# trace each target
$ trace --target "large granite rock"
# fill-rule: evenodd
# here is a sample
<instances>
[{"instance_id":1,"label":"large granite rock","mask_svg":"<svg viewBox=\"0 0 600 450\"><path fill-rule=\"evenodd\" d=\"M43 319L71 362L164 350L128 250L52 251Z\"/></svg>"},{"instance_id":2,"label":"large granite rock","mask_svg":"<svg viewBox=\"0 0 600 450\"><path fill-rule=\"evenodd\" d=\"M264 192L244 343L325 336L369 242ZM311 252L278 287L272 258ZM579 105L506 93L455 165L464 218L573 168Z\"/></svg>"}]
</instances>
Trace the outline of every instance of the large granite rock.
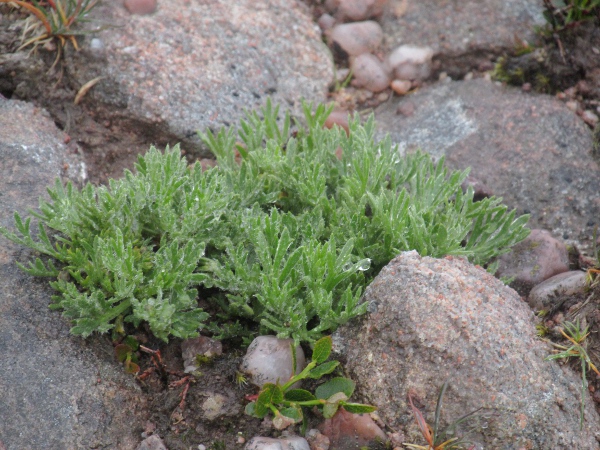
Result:
<instances>
[{"instance_id":1,"label":"large granite rock","mask_svg":"<svg viewBox=\"0 0 600 450\"><path fill-rule=\"evenodd\" d=\"M87 95L82 104L91 106L97 115L111 121L124 121L147 133L182 142L186 152L197 151L201 144L196 134L196 130L215 129L238 122L244 110L263 106L268 95L275 102L299 111L301 98L311 101L323 101L333 77L333 64L317 25L312 22L307 6L300 1L278 0L242 1L224 0L205 2L174 0L159 5L155 14L144 16L131 16L118 0L105 1L91 13L90 17L119 26L91 35L78 52L74 52L66 59L73 84L80 86L97 77L104 77Z\"/></svg>"},{"instance_id":2,"label":"large granite rock","mask_svg":"<svg viewBox=\"0 0 600 450\"><path fill-rule=\"evenodd\" d=\"M600 216L600 166L592 154L593 142L591 131L579 117L558 100L548 96L523 93L519 89L500 86L481 79L470 81L441 83L422 90L409 97L388 102L375 111L380 136L389 133L402 152L420 148L437 158L445 155L449 167L460 169L471 167L471 175L489 187L494 194L503 197L506 204L522 213L531 213L530 227L546 229L570 243L574 241L589 242ZM399 114L410 105L412 114Z\"/></svg>"},{"instance_id":3,"label":"large granite rock","mask_svg":"<svg viewBox=\"0 0 600 450\"><path fill-rule=\"evenodd\" d=\"M482 269L457 258L434 259L420 256L415 251L403 253L387 265L366 290L364 301L369 302L369 314L342 327L334 335L334 347L343 360L345 369L360 388L361 400L379 406L378 414L392 429L405 434L405 442L423 443L407 400L409 393L432 425L439 390L446 379L450 382L443 404L441 427L481 407L479 425L469 439L479 449L586 449L599 448L595 436L600 430L600 419L588 394L585 398L585 420L581 432L579 421L581 379L567 366L543 359L552 352L549 345L536 338L532 312L518 294Z\"/></svg>"},{"instance_id":4,"label":"large granite rock","mask_svg":"<svg viewBox=\"0 0 600 450\"><path fill-rule=\"evenodd\" d=\"M108 341L98 338L86 341L69 335L69 325L58 312L52 312L48 307L52 293L47 280L31 277L17 268L15 261L26 262L33 253L0 237L0 447L7 450L38 449L109 448L132 449L138 443L142 420L139 409L144 403L143 396L131 376L125 374L114 358L112 347ZM35 208L46 189L58 177L73 169L72 177L85 174L85 168L68 153L63 141L64 137L44 111L22 102L6 100L0 96L0 225L13 229L13 211L25 214L29 208Z\"/></svg>"}]
</instances>

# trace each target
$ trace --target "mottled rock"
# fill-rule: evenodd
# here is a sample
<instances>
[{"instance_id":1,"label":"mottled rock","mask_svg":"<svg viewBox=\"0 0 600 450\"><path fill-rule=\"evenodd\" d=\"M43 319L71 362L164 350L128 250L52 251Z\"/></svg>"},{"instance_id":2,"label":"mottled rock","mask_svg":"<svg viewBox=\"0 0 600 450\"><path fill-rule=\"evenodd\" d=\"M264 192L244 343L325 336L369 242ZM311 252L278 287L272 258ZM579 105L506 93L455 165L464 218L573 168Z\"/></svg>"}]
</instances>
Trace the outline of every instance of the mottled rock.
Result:
<instances>
[{"instance_id":1,"label":"mottled rock","mask_svg":"<svg viewBox=\"0 0 600 450\"><path fill-rule=\"evenodd\" d=\"M336 22L334 17L330 15L325 13L320 16L317 22L322 31L325 32L329 30L334 26Z\"/></svg>"},{"instance_id":2,"label":"mottled rock","mask_svg":"<svg viewBox=\"0 0 600 450\"><path fill-rule=\"evenodd\" d=\"M413 1L393 0L390 5L390 14L384 14L380 20L386 37L387 52L400 45L410 45L427 46L432 48L442 69L454 78L458 78L482 64L488 64L500 54L513 51L515 47L515 38L532 43L536 42L535 27L546 24L543 15L543 4L536 0L467 0L459 2L432 0Z\"/></svg>"},{"instance_id":3,"label":"mottled rock","mask_svg":"<svg viewBox=\"0 0 600 450\"><path fill-rule=\"evenodd\" d=\"M292 353L291 346L293 339L279 339L274 336L259 336L252 341L242 362L240 368L241 371L250 375L252 383L260 387L266 383L285 383L292 377ZM305 366L305 356L301 346L296 346L296 366L295 373L302 371ZM299 387L297 382L294 386Z\"/></svg>"},{"instance_id":4,"label":"mottled rock","mask_svg":"<svg viewBox=\"0 0 600 450\"><path fill-rule=\"evenodd\" d=\"M374 93L380 92L389 87L390 79L387 71L383 63L375 56L369 53L365 53L353 59L351 64L351 68L353 75L353 79L352 84L357 87L365 88Z\"/></svg>"},{"instance_id":5,"label":"mottled rock","mask_svg":"<svg viewBox=\"0 0 600 450\"><path fill-rule=\"evenodd\" d=\"M199 367L202 360L209 360L221 355L222 353L222 342L203 336L198 337L184 340L181 345L182 351L182 356L184 360L184 373L190 373L196 371Z\"/></svg>"},{"instance_id":6,"label":"mottled rock","mask_svg":"<svg viewBox=\"0 0 600 450\"><path fill-rule=\"evenodd\" d=\"M386 58L386 67L392 73L394 78L401 80L426 80L431 74L431 67L433 54L433 50L428 47L421 47L409 45L402 45L391 52Z\"/></svg>"},{"instance_id":7,"label":"mottled rock","mask_svg":"<svg viewBox=\"0 0 600 450\"><path fill-rule=\"evenodd\" d=\"M70 324L57 312L47 308L54 293L47 280L33 277L16 268L16 261L24 263L34 257L34 253L0 237L0 359L0 441L7 450L36 449L105 448L134 449L138 444L145 419L140 410L146 404L143 394L131 376L126 374L113 356L114 352L110 342L94 337L86 340L69 335ZM40 195L47 198L46 187L54 183L56 177L71 173L74 180L85 173L85 168L69 154L63 133L58 129L45 111L20 101L7 100L0 96L0 225L14 230L13 212L27 213L28 209L37 207Z\"/></svg>"},{"instance_id":8,"label":"mottled rock","mask_svg":"<svg viewBox=\"0 0 600 450\"><path fill-rule=\"evenodd\" d=\"M382 14L385 6L388 2L388 0L325 0L325 8L334 15L337 20L342 22L349 21L356 22L378 17Z\"/></svg>"},{"instance_id":9,"label":"mottled rock","mask_svg":"<svg viewBox=\"0 0 600 450\"><path fill-rule=\"evenodd\" d=\"M550 345L536 338L533 313L515 292L481 268L458 258L437 259L419 256L415 251L402 253L385 267L366 290L364 300L370 305L367 315L340 328L334 335L334 348L348 374L358 385L360 401L378 406L378 416L395 431L405 434L406 442L421 442L422 438L407 400L409 392L431 425L440 387L448 379L449 385L444 398L441 427L481 407L478 426L469 439L478 448L503 450L527 448L552 449L597 448L595 434L599 429L600 419L586 391L583 431L579 429L579 415L581 378L567 366L543 359L551 352Z\"/></svg>"},{"instance_id":10,"label":"mottled rock","mask_svg":"<svg viewBox=\"0 0 600 450\"><path fill-rule=\"evenodd\" d=\"M533 229L527 238L513 247L509 252L502 255L498 258L499 265L496 275L500 277L514 278L510 285L523 296L527 296L533 287L553 276L569 270L569 261L568 252L564 243L554 238L551 233L546 230Z\"/></svg>"},{"instance_id":11,"label":"mottled rock","mask_svg":"<svg viewBox=\"0 0 600 450\"><path fill-rule=\"evenodd\" d=\"M376 109L375 116L380 138L388 132L402 153L420 148L438 158L445 155L447 165L455 170L471 167L471 175L482 181L511 208L517 208L519 214L531 213L530 227L550 230L555 236L561 236L568 244L572 239L588 245L600 213L600 167L592 155L593 143L591 129L560 101L548 96L525 94L520 89L500 86L481 80L470 81L452 81L421 89L408 97L393 99ZM411 116L401 116L396 113L407 101L416 106Z\"/></svg>"},{"instance_id":12,"label":"mottled rock","mask_svg":"<svg viewBox=\"0 0 600 450\"><path fill-rule=\"evenodd\" d=\"M124 5L127 10L132 14L141 15L146 15L154 13L156 9L157 5L157 0L125 0Z\"/></svg>"},{"instance_id":13,"label":"mottled rock","mask_svg":"<svg viewBox=\"0 0 600 450\"><path fill-rule=\"evenodd\" d=\"M381 26L377 22L371 21L364 21L345 24L340 24L333 27L329 35L329 41L335 50L341 50L342 56L358 56L364 53L372 53L376 51L381 44L383 37Z\"/></svg>"},{"instance_id":14,"label":"mottled rock","mask_svg":"<svg viewBox=\"0 0 600 450\"><path fill-rule=\"evenodd\" d=\"M320 425L319 430L330 439L330 445L332 450L339 449L360 448L385 443L387 440L387 436L368 414L352 414L341 408L331 419L327 419Z\"/></svg>"},{"instance_id":15,"label":"mottled rock","mask_svg":"<svg viewBox=\"0 0 600 450\"><path fill-rule=\"evenodd\" d=\"M142 441L136 450L168 450L164 444L161 438L157 435L152 435Z\"/></svg>"},{"instance_id":16,"label":"mottled rock","mask_svg":"<svg viewBox=\"0 0 600 450\"><path fill-rule=\"evenodd\" d=\"M531 308L537 311L542 310L550 310L562 300L566 297L571 297L576 295L580 295L584 292L586 284L586 273L582 271L569 271L551 277L534 287L527 297L527 301Z\"/></svg>"},{"instance_id":17,"label":"mottled rock","mask_svg":"<svg viewBox=\"0 0 600 450\"><path fill-rule=\"evenodd\" d=\"M274 438L264 437L254 437L248 442L244 448L246 450L310 450L308 442L303 438L296 436L291 436L289 437Z\"/></svg>"},{"instance_id":18,"label":"mottled rock","mask_svg":"<svg viewBox=\"0 0 600 450\"><path fill-rule=\"evenodd\" d=\"M216 2L192 2L185 0L170 0L150 16L131 15L123 8L114 6L114 2L103 2L90 13L90 18L116 25L93 35L104 42L103 50L89 50L85 42L81 43L82 51L70 54L65 60L71 84L81 86L98 75L105 77L83 98L82 105L94 111L98 120L117 121L136 129L138 133L156 136L172 144L180 142L185 152L207 156L208 152L197 135L196 130L215 129L237 123L243 116L243 110L261 107L270 95L274 103L284 104L297 113L301 111L300 99L323 102L334 73L330 55L322 41L319 27L312 21L306 4L284 0L223 0Z\"/></svg>"}]
</instances>

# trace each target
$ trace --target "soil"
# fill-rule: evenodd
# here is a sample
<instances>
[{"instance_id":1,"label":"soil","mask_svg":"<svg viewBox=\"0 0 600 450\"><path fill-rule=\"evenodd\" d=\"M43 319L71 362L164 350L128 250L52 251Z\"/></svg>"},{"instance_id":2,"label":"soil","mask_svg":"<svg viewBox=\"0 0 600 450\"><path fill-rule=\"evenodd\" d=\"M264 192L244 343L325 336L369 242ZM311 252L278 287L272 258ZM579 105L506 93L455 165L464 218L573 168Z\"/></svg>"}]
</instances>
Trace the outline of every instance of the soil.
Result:
<instances>
[{"instance_id":1,"label":"soil","mask_svg":"<svg viewBox=\"0 0 600 450\"><path fill-rule=\"evenodd\" d=\"M3 4L0 11L0 94L7 98L25 100L48 110L57 126L63 131L65 140L71 152L81 154L87 166L90 182L97 185L106 183L108 179L121 177L124 169L132 169L138 155L143 153L152 145L163 146L172 138L156 135L151 129L134 123L113 122L105 118L111 116L100 104L93 107L73 104L77 91L71 82L68 67L64 62L74 50L68 43L63 54L56 62L56 45L39 46L35 51L19 50L22 31L13 24L25 14ZM256 388L236 382L242 351L225 343L223 356L201 367L198 377L189 378L184 374L179 340L175 339L167 344L156 341L143 331L137 337L148 348L159 350L164 364L162 370L150 354L138 351L140 374L148 373L139 382L150 406L148 422L143 436L158 433L170 450L196 448L201 443L208 449L241 448L241 444L256 435L274 435L268 420L262 421L245 415L243 409L247 401L246 396L256 393ZM524 68L521 83L534 85L541 73L548 81L544 88L551 94L577 86L563 97L578 100L582 109L595 109L600 103L600 84L587 83L584 69L596 56L592 42L600 42L600 28L588 23L560 40L548 38L540 51L549 56L541 62L530 56L519 57L507 55L505 70L510 71L517 67ZM545 319L545 325L550 329L563 318L571 320L575 312L583 312L592 332L589 339L589 351L593 360L600 361L600 285L580 298L566 298L561 308ZM379 96L371 96L363 91L348 88L332 92L331 98L339 104L361 111L372 107L391 96L391 91ZM225 398L225 416L211 421L202 408L189 405L203 405L207 398L218 394ZM589 389L600 410L600 379L594 377ZM485 72L473 72L472 77L483 77ZM316 17L320 11L313 4ZM309 428L318 420L313 418ZM582 266L575 262L574 269Z\"/></svg>"}]
</instances>

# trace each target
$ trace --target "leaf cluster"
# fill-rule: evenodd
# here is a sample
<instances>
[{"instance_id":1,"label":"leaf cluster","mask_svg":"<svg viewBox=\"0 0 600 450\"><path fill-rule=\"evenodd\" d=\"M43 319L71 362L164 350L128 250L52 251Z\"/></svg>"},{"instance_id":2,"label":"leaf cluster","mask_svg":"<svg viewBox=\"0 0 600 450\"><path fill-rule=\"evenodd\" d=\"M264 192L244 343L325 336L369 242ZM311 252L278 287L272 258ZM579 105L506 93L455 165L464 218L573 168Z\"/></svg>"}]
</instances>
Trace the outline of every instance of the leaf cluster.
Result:
<instances>
[{"instance_id":1,"label":"leaf cluster","mask_svg":"<svg viewBox=\"0 0 600 450\"><path fill-rule=\"evenodd\" d=\"M250 415L261 419L270 413L274 415L273 424L276 429L283 429L290 425L303 421L304 417L302 408L315 407L320 410L325 418L331 418L340 407L351 413L369 413L376 410L374 406L347 402L354 392L355 384L352 380L342 377L336 377L318 386L313 395L309 390L291 388L297 382L307 378L319 379L325 375L332 373L339 364L339 361L327 361L332 349L332 341L330 335L320 339L315 343L311 362L298 374L293 375L284 385L265 383L258 395L257 400L250 403L246 406L246 413ZM295 346L291 344L292 351L295 356ZM295 360L293 365L295 369Z\"/></svg>"},{"instance_id":2,"label":"leaf cluster","mask_svg":"<svg viewBox=\"0 0 600 450\"><path fill-rule=\"evenodd\" d=\"M545 358L546 360L567 359L574 357L579 359L581 364L582 378L581 404L580 409L580 426L583 430L584 411L585 403L585 394L587 387L587 382L586 367L592 370L600 377L600 373L592 362L586 350L586 339L589 334L589 327L582 327L578 320L576 323L565 321L560 332L563 336L571 345L567 347L553 342L550 343L557 349L556 353Z\"/></svg>"},{"instance_id":3,"label":"leaf cluster","mask_svg":"<svg viewBox=\"0 0 600 450\"><path fill-rule=\"evenodd\" d=\"M384 265L402 251L415 249L423 256L457 255L481 266L527 236L526 216L517 217L494 197L475 202L472 189L461 189L467 171L449 173L442 163L420 152L401 158L389 138L375 144L373 117L361 126L358 116L351 122L349 136L340 130L322 128L330 109L305 105L305 126L293 125L287 113L282 119L269 102L260 114L250 112L237 133L232 129L200 135L218 160L218 166L203 172L199 164L188 167L177 146L162 153L153 148L137 161L135 174L126 170L124 178L99 187L88 185L81 190L57 182L49 192L51 202L40 200L37 233L32 232L31 217L24 220L15 213L16 233L0 227L0 232L13 241L51 257L46 263L37 258L24 269L34 275L56 277L52 285L58 292L51 304L74 322L73 332L87 337L92 331L107 332L118 317L136 326L145 322L158 338L194 336L202 326L223 330L222 336L247 333L247 321L258 322L262 332L275 332L278 337L311 342L366 311L367 305L359 303L362 291ZM198 306L197 295L205 295L214 313L212 323ZM51 260L62 263L58 269Z\"/></svg>"}]
</instances>

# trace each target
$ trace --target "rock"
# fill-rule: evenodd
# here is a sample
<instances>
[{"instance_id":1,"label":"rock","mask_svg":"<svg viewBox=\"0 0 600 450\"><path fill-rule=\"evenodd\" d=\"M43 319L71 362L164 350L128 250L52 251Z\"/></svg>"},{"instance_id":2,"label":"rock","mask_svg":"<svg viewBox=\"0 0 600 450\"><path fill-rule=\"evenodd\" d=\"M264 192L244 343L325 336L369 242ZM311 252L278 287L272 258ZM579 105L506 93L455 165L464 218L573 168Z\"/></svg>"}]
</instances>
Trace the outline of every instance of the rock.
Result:
<instances>
[{"instance_id":1,"label":"rock","mask_svg":"<svg viewBox=\"0 0 600 450\"><path fill-rule=\"evenodd\" d=\"M482 182L497 195L502 196L506 204L520 213L531 213L530 227L550 230L554 236L560 236L570 244L575 240L589 246L594 226L600 213L600 166L591 153L593 142L591 130L559 100L546 96L524 94L520 89L500 86L478 79L468 81L452 81L421 89L406 98L395 98L376 109L375 116L380 138L388 132L402 153L420 148L438 158L445 155L448 167L462 170L471 166L471 174ZM407 102L415 104L414 113L409 116L398 116L397 111Z\"/></svg>"},{"instance_id":2,"label":"rock","mask_svg":"<svg viewBox=\"0 0 600 450\"><path fill-rule=\"evenodd\" d=\"M337 20L341 22L351 21L352 22L361 21L381 16L382 13L385 6L388 2L388 0L325 0L325 8L334 15Z\"/></svg>"},{"instance_id":3,"label":"rock","mask_svg":"<svg viewBox=\"0 0 600 450\"><path fill-rule=\"evenodd\" d=\"M104 77L84 98L82 105L95 112L97 120L128 124L139 133L160 138L161 144L181 142L185 152L198 156L209 156L208 151L197 135L196 130L216 129L239 122L244 109L254 109L264 105L269 95L275 104L286 104L296 113L301 112L300 99L323 102L334 74L330 55L322 42L320 29L312 21L306 4L284 0L226 0L219 2L192 2L185 0L172 0L149 16L132 16L123 8L115 7L114 2L103 2L90 13L90 18L117 25L93 35L104 42L104 50L89 51L85 41L81 43L82 50L68 55L66 72L72 85L81 86L99 75Z\"/></svg>"},{"instance_id":4,"label":"rock","mask_svg":"<svg viewBox=\"0 0 600 450\"><path fill-rule=\"evenodd\" d=\"M168 450L164 444L161 438L157 435L152 435L142 441L136 450Z\"/></svg>"},{"instance_id":5,"label":"rock","mask_svg":"<svg viewBox=\"0 0 600 450\"><path fill-rule=\"evenodd\" d=\"M203 359L210 360L222 354L222 342L203 336L198 336L200 337L184 340L181 345L184 362L184 373L190 373L196 371L200 366L198 358Z\"/></svg>"},{"instance_id":6,"label":"rock","mask_svg":"<svg viewBox=\"0 0 600 450\"><path fill-rule=\"evenodd\" d=\"M319 430L315 429L307 430L306 438L310 446L311 450L329 450L330 446L330 441L328 437L322 434Z\"/></svg>"},{"instance_id":7,"label":"rock","mask_svg":"<svg viewBox=\"0 0 600 450\"><path fill-rule=\"evenodd\" d=\"M394 78L401 80L426 80L431 74L431 67L433 54L433 50L428 47L420 47L409 45L402 45L391 52L386 58L386 67L392 73Z\"/></svg>"},{"instance_id":8,"label":"rock","mask_svg":"<svg viewBox=\"0 0 600 450\"><path fill-rule=\"evenodd\" d=\"M296 436L291 437L272 438L266 437L254 437L248 442L244 448L246 450L311 450L306 439Z\"/></svg>"},{"instance_id":9,"label":"rock","mask_svg":"<svg viewBox=\"0 0 600 450\"><path fill-rule=\"evenodd\" d=\"M598 448L595 434L599 428L600 419L586 391L585 394L585 419L580 432L579 418L581 379L566 365L543 359L551 353L550 345L536 338L533 313L514 291L479 267L475 267L463 259L448 257L441 259L422 257L413 251L402 253L385 267L366 290L363 300L369 304L369 314L339 328L334 335L334 350L341 360L347 373L359 386L360 401L378 406L378 416L395 431L406 435L406 442L421 443L422 438L407 400L409 392L431 425L439 391L445 380L449 381L442 409L442 427L483 406L475 432L467 437L476 448L511 449L530 448L549 449Z\"/></svg>"},{"instance_id":10,"label":"rock","mask_svg":"<svg viewBox=\"0 0 600 450\"><path fill-rule=\"evenodd\" d=\"M109 341L93 337L86 340L68 334L70 326L58 311L51 311L48 306L55 292L48 286L48 280L29 276L16 267L15 261L26 263L35 253L0 237L0 369L0 440L7 450L33 449L104 448L134 449L139 444L139 437L146 419L140 411L145 405L143 394L131 376L124 373L122 366L115 360L113 348ZM46 187L54 183L56 177L67 175L79 183L86 169L73 156L65 144L64 133L58 130L46 112L29 104L0 97L0 225L14 230L13 211L28 215L26 210L37 207L40 195L47 198Z\"/></svg>"},{"instance_id":11,"label":"rock","mask_svg":"<svg viewBox=\"0 0 600 450\"><path fill-rule=\"evenodd\" d=\"M468 175L461 185L462 188L465 193L469 186L473 189L474 193L474 200L479 201L485 198L493 196L493 192L480 180L475 177Z\"/></svg>"},{"instance_id":12,"label":"rock","mask_svg":"<svg viewBox=\"0 0 600 450\"><path fill-rule=\"evenodd\" d=\"M124 5L127 10L132 14L141 15L146 15L154 13L156 9L157 4L157 0L125 0Z\"/></svg>"},{"instance_id":13,"label":"rock","mask_svg":"<svg viewBox=\"0 0 600 450\"><path fill-rule=\"evenodd\" d=\"M329 30L334 26L336 21L334 17L330 15L325 13L320 16L317 22L319 26L323 32L327 32Z\"/></svg>"},{"instance_id":14,"label":"rock","mask_svg":"<svg viewBox=\"0 0 600 450\"><path fill-rule=\"evenodd\" d=\"M584 121L589 125L592 127L595 127L599 120L598 116L592 111L590 110L586 110L582 112L581 116Z\"/></svg>"},{"instance_id":15,"label":"rock","mask_svg":"<svg viewBox=\"0 0 600 450\"><path fill-rule=\"evenodd\" d=\"M509 252L502 255L498 258L499 265L496 273L498 277L514 278L510 285L523 296L527 296L533 287L553 276L569 270L569 261L568 252L565 245L556 239L546 230L533 229L527 238L513 247Z\"/></svg>"},{"instance_id":16,"label":"rock","mask_svg":"<svg viewBox=\"0 0 600 450\"><path fill-rule=\"evenodd\" d=\"M242 362L239 370L251 376L251 382L257 386L261 387L266 383L278 383L283 384L291 378L292 374L292 353L290 345L293 343L293 339L279 339L274 336L259 336L252 341ZM295 373L302 371L305 366L305 356L301 346L296 346L296 368ZM297 388L298 383L294 384Z\"/></svg>"},{"instance_id":17,"label":"rock","mask_svg":"<svg viewBox=\"0 0 600 450\"><path fill-rule=\"evenodd\" d=\"M333 128L334 125L337 125L344 129L347 134L349 133L349 112L344 110L338 109L334 109L325 121L324 126L327 128Z\"/></svg>"},{"instance_id":18,"label":"rock","mask_svg":"<svg viewBox=\"0 0 600 450\"><path fill-rule=\"evenodd\" d=\"M374 445L381 445L387 441L387 436L368 414L352 414L340 408L334 416L330 419L326 419L319 428L322 434L329 438L332 450L338 449L339 450L344 449L368 447L369 448Z\"/></svg>"},{"instance_id":19,"label":"rock","mask_svg":"<svg viewBox=\"0 0 600 450\"><path fill-rule=\"evenodd\" d=\"M569 271L551 277L534 287L527 297L527 301L531 308L536 311L545 310L550 310L562 300L569 297L583 294L586 286L586 273L582 271Z\"/></svg>"},{"instance_id":20,"label":"rock","mask_svg":"<svg viewBox=\"0 0 600 450\"><path fill-rule=\"evenodd\" d=\"M398 80L396 79L391 82L391 86L392 90L399 95L403 95L407 94L410 90L412 86L411 82L407 80Z\"/></svg>"},{"instance_id":21,"label":"rock","mask_svg":"<svg viewBox=\"0 0 600 450\"><path fill-rule=\"evenodd\" d=\"M369 53L365 53L354 58L351 64L351 68L353 75L353 80L352 84L357 87L365 88L374 93L380 92L388 88L390 81L388 74L383 63L375 56Z\"/></svg>"},{"instance_id":22,"label":"rock","mask_svg":"<svg viewBox=\"0 0 600 450\"><path fill-rule=\"evenodd\" d=\"M502 54L514 52L516 35L519 40L532 44L536 42L535 26L541 26L546 23L543 17L543 4L536 0L510 0L506 1L486 0L467 0L459 2L428 0L406 2L400 0L396 2L406 5L401 14L384 14L381 19L382 28L386 37L387 52L401 45L414 45L431 47L442 70L446 71L452 78L461 78L468 72L475 69L482 64L488 64Z\"/></svg>"},{"instance_id":23,"label":"rock","mask_svg":"<svg viewBox=\"0 0 600 450\"><path fill-rule=\"evenodd\" d=\"M358 56L364 53L372 53L376 51L381 44L383 37L381 26L377 22L371 21L362 21L353 23L343 24L339 24L333 27L329 35L329 42L334 47L334 51L341 50L341 57Z\"/></svg>"}]
</instances>

